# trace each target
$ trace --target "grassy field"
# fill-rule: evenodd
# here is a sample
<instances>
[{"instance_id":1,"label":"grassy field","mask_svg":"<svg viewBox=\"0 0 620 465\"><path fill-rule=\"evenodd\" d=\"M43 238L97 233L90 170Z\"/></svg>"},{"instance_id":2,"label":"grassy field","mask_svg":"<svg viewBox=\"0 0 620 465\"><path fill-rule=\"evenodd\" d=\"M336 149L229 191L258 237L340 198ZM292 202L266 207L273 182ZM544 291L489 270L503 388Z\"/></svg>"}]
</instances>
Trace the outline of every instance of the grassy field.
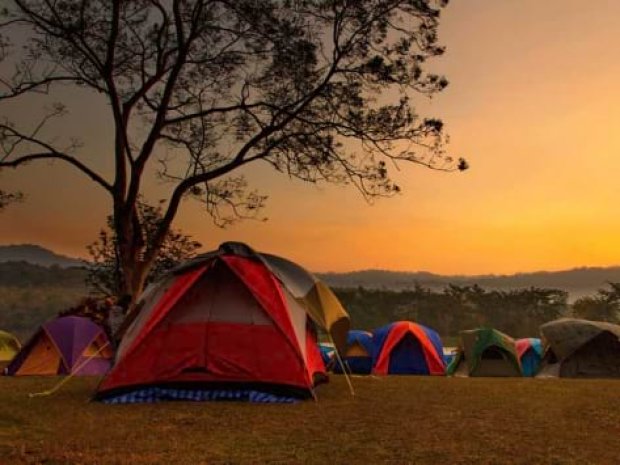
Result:
<instances>
[{"instance_id":1,"label":"grassy field","mask_svg":"<svg viewBox=\"0 0 620 465\"><path fill-rule=\"evenodd\" d=\"M52 397L29 398L28 393L41 391L54 385L57 379L14 378L0 377L0 464L44 463L49 464L296 464L524 464L620 464L620 382L599 380L465 379L421 377L355 378L356 396L350 397L343 377L333 375L331 383L318 389L319 402L308 401L293 405L262 405L238 403L165 403L154 405L108 406L88 401L98 379L74 379Z\"/></svg>"}]
</instances>

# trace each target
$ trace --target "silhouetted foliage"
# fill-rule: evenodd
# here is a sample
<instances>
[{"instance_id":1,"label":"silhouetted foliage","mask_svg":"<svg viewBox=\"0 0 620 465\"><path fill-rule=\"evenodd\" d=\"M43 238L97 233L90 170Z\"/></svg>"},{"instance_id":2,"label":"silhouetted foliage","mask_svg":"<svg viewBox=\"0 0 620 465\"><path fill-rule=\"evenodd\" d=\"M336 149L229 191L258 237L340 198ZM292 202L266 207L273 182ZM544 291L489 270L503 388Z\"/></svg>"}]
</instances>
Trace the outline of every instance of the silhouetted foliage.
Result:
<instances>
[{"instance_id":1,"label":"silhouetted foliage","mask_svg":"<svg viewBox=\"0 0 620 465\"><path fill-rule=\"evenodd\" d=\"M24 262L0 263L0 329L7 330L15 334L23 341L30 337L35 329L49 319L57 315L59 311L75 305L87 292L84 282L87 270L80 268L45 267Z\"/></svg>"},{"instance_id":2,"label":"silhouetted foliage","mask_svg":"<svg viewBox=\"0 0 620 465\"><path fill-rule=\"evenodd\" d=\"M416 286L412 289L399 291L382 289L350 288L334 288L335 292L351 316L353 327L370 330L394 321L404 319L412 320L434 328L444 337L455 337L461 330L484 326L495 327L515 337L539 336L539 325L545 322L571 314L571 307L567 302L567 293L558 289L527 288L504 291L488 290L475 285L469 286L450 285L439 291L430 290L422 286ZM65 310L80 307L80 302L87 292L84 282L88 272L85 268L49 268L23 263L0 264L0 329L26 334L47 319ZM608 298L617 302L618 286L607 292L617 296ZM99 305L100 300L94 299L86 314ZM597 315L578 315L587 318L604 319Z\"/></svg>"},{"instance_id":3,"label":"silhouetted foliage","mask_svg":"<svg viewBox=\"0 0 620 465\"><path fill-rule=\"evenodd\" d=\"M462 330L484 326L497 328L515 337L537 336L539 327L542 323L559 318L568 312L567 293L561 290L532 288L506 291L485 290L477 286L458 286L450 285L440 292L434 291L418 286L411 290L398 291L358 289L335 289L336 293L351 316L353 328L372 329L392 321L401 320L415 321L431 327L444 336L456 336Z\"/></svg>"},{"instance_id":4,"label":"silhouetted foliage","mask_svg":"<svg viewBox=\"0 0 620 465\"><path fill-rule=\"evenodd\" d=\"M416 95L432 96L447 86L445 77L423 71L426 61L443 53L437 35L440 13L447 0L292 0L237 0L230 2L210 0L131 1L113 0L8 0L0 32L5 37L25 37L12 75L0 80L0 100L30 98L33 94L50 92L58 84L89 90L106 100L114 128L114 145L110 152L114 179L86 164L79 142L69 136L47 140L39 130L51 118L63 117L69 109L57 103L34 129L17 127L9 121L0 121L0 167L16 167L43 160L55 160L72 166L105 190L113 200L113 227L117 240L123 294L139 295L161 249L182 200L188 196L199 200L217 224L224 225L238 218L255 217L267 198L251 188L239 168L259 161L290 177L313 183L328 182L355 186L366 198L393 195L401 190L389 176L397 163L413 163L444 171L465 170L468 163L446 154L443 124L439 119L418 116L411 99ZM143 244L138 202L148 176L158 167L160 178L173 184L163 217L150 242Z\"/></svg>"},{"instance_id":5,"label":"silhouetted foliage","mask_svg":"<svg viewBox=\"0 0 620 465\"><path fill-rule=\"evenodd\" d=\"M21 201L23 198L23 194L19 192L11 192L0 189L0 212L6 208L9 204Z\"/></svg>"},{"instance_id":6,"label":"silhouetted foliage","mask_svg":"<svg viewBox=\"0 0 620 465\"><path fill-rule=\"evenodd\" d=\"M583 297L574 302L573 307L573 313L575 317L593 320L604 321L620 324L620 283L609 282L610 289L599 289L597 293L593 296L589 296Z\"/></svg>"},{"instance_id":7,"label":"silhouetted foliage","mask_svg":"<svg viewBox=\"0 0 620 465\"><path fill-rule=\"evenodd\" d=\"M58 312L58 316L76 316L85 317L90 319L101 326L106 327L106 321L110 307L114 304L114 300L107 298L99 298L90 296L82 298L76 305L64 309Z\"/></svg>"},{"instance_id":8,"label":"silhouetted foliage","mask_svg":"<svg viewBox=\"0 0 620 465\"><path fill-rule=\"evenodd\" d=\"M21 201L23 198L23 194L19 192L10 192L4 189L0 189L0 212L6 208L9 204ZM6 56L7 47L9 44L8 40L0 33L0 64L5 60ZM0 146L4 142L3 138L4 136L3 132L0 132Z\"/></svg>"},{"instance_id":9,"label":"silhouetted foliage","mask_svg":"<svg viewBox=\"0 0 620 465\"><path fill-rule=\"evenodd\" d=\"M107 219L107 228L100 230L98 240L88 246L87 249L92 259L89 265L86 283L94 293L109 296L121 296L121 281L117 251L118 243L113 226L113 219L110 215ZM165 273L179 264L193 257L201 246L200 242L194 241L190 237L179 231L171 229L168 232L153 266L150 271L146 280L146 284L153 282ZM161 205L154 207L140 201L138 208L139 223L142 230L142 242L145 247L153 238L162 219L163 211Z\"/></svg>"},{"instance_id":10,"label":"silhouetted foliage","mask_svg":"<svg viewBox=\"0 0 620 465\"><path fill-rule=\"evenodd\" d=\"M84 281L86 273L85 268L77 267L63 268L56 266L49 267L32 264L24 261L25 262L0 262L0 286L16 287L36 291L37 288L50 286L55 287L80 288L84 289Z\"/></svg>"}]
</instances>

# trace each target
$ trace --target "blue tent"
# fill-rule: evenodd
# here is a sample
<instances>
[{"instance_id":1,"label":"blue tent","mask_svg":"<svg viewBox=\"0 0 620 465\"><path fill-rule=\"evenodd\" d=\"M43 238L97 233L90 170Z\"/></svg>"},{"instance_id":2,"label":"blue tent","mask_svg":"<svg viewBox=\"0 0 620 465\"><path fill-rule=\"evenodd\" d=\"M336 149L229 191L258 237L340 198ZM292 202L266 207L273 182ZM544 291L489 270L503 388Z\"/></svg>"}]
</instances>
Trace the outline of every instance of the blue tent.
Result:
<instances>
[{"instance_id":1,"label":"blue tent","mask_svg":"<svg viewBox=\"0 0 620 465\"><path fill-rule=\"evenodd\" d=\"M373 373L380 374L445 375L445 363L443 357L443 345L438 333L431 329L419 324L407 321L399 321L384 326L374 331L373 336L374 347L373 356Z\"/></svg>"},{"instance_id":2,"label":"blue tent","mask_svg":"<svg viewBox=\"0 0 620 465\"><path fill-rule=\"evenodd\" d=\"M329 345L324 343L318 343L322 359L326 369L330 368L333 362L335 349L333 345Z\"/></svg>"},{"instance_id":3,"label":"blue tent","mask_svg":"<svg viewBox=\"0 0 620 465\"><path fill-rule=\"evenodd\" d=\"M354 330L349 330L347 337L347 347L345 352L342 357L343 362L350 373L359 374L370 374L372 370L372 357L373 347L372 334L366 331ZM338 362L334 361L333 370L336 373L342 373L342 368Z\"/></svg>"},{"instance_id":4,"label":"blue tent","mask_svg":"<svg viewBox=\"0 0 620 465\"><path fill-rule=\"evenodd\" d=\"M523 376L530 377L534 376L537 374L543 355L543 347L540 339L536 338L524 338L516 341L517 352L519 356L521 364Z\"/></svg>"}]
</instances>

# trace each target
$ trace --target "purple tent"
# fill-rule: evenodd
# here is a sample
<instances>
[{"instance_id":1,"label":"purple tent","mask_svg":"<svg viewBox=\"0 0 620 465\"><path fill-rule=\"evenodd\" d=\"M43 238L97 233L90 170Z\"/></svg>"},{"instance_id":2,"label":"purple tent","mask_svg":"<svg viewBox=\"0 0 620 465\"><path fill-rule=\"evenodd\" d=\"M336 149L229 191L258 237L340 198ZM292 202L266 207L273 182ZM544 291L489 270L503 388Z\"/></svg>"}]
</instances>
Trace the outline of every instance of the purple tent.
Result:
<instances>
[{"instance_id":1,"label":"purple tent","mask_svg":"<svg viewBox=\"0 0 620 465\"><path fill-rule=\"evenodd\" d=\"M75 316L65 316L45 323L15 357L6 369L6 375L65 375L71 373L75 375L104 375L110 367L113 351L108 339L103 329L88 318Z\"/></svg>"}]
</instances>

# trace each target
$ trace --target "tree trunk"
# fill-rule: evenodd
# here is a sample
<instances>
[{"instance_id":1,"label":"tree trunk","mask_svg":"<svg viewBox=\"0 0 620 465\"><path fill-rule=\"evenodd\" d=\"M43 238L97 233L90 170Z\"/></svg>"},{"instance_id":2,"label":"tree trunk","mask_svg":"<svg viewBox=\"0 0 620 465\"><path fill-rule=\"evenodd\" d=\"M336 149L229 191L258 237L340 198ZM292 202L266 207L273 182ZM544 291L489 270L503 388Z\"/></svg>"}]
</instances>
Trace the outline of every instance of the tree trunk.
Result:
<instances>
[{"instance_id":1,"label":"tree trunk","mask_svg":"<svg viewBox=\"0 0 620 465\"><path fill-rule=\"evenodd\" d=\"M121 284L119 297L124 300L123 296L129 296L129 301L125 309L125 318L114 338L120 340L129 326L135 318L139 310L137 303L144 289L146 281L150 268L147 264L137 259L137 255L133 253L129 253L127 257L121 258Z\"/></svg>"},{"instance_id":2,"label":"tree trunk","mask_svg":"<svg viewBox=\"0 0 620 465\"><path fill-rule=\"evenodd\" d=\"M128 310L133 309L143 289L150 269L155 257L146 257L145 250L145 242L142 229L143 229L140 219L135 210L135 205L129 213L126 205L125 208L119 208L117 214L115 214L115 222L117 242L119 267L120 272L118 278L117 288L119 297L126 295L131 296L131 303Z\"/></svg>"}]
</instances>

